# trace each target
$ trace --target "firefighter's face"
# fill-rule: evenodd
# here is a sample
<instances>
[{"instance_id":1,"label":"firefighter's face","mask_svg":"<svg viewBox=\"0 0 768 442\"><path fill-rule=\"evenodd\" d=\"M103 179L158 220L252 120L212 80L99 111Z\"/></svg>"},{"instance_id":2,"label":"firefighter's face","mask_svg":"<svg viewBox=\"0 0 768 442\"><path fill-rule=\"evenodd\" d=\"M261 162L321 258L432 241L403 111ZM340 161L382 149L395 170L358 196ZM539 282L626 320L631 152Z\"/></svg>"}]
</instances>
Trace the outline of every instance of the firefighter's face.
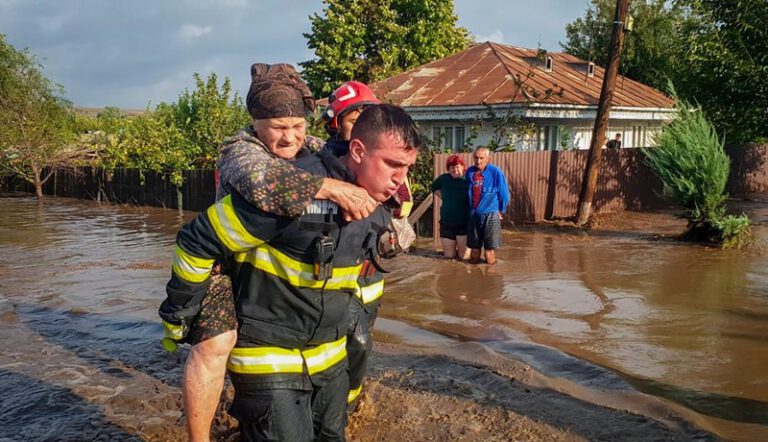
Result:
<instances>
[{"instance_id":1,"label":"firefighter's face","mask_svg":"<svg viewBox=\"0 0 768 442\"><path fill-rule=\"evenodd\" d=\"M367 146L359 139L353 139L350 143L350 158L354 165L354 170L356 178L356 184L366 189L373 199L383 202L390 198L404 182L409 169L416 161L418 150L406 145L400 137L391 133L383 133L378 136L372 146Z\"/></svg>"},{"instance_id":2,"label":"firefighter's face","mask_svg":"<svg viewBox=\"0 0 768 442\"><path fill-rule=\"evenodd\" d=\"M253 127L257 134L258 139L262 141L273 154L284 159L294 159L303 145L306 137L306 120L302 117L283 117L281 118L262 119L253 121Z\"/></svg>"}]
</instances>

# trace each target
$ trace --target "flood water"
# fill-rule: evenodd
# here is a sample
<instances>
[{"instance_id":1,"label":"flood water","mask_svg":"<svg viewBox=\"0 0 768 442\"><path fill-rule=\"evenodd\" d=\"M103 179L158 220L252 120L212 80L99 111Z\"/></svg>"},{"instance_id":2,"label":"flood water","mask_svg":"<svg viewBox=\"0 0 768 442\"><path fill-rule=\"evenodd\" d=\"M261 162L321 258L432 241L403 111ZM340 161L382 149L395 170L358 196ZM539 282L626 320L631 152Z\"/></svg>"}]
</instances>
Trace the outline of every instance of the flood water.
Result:
<instances>
[{"instance_id":1,"label":"flood water","mask_svg":"<svg viewBox=\"0 0 768 442\"><path fill-rule=\"evenodd\" d=\"M528 363L544 374L603 392L639 392L658 397L693 415L697 423L727 439L764 441L768 436L768 253L762 243L742 251L723 251L658 239L646 234L612 232L581 234L534 231L505 232L504 246L497 254L500 262L492 268L445 261L424 250L394 261L377 327L377 339L436 347L467 341L477 342L499 355ZM28 196L0 195L0 389L0 440L94 440L175 438L167 423L180 420L177 389L180 361L166 355L157 343L162 333L155 313L169 275L175 231L194 214L159 209L98 205L92 202L51 198L41 205ZM752 203L747 209L759 224L752 229L763 244L768 238L768 201Z\"/></svg>"}]
</instances>

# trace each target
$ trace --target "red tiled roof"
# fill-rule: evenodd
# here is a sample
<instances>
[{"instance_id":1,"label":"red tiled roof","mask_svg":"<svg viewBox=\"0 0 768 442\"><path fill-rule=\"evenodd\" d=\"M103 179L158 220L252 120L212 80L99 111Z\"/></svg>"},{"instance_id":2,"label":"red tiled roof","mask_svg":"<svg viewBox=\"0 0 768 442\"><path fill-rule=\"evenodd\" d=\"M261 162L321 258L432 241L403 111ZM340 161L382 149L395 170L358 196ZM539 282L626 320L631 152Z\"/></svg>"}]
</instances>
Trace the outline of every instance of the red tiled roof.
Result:
<instances>
[{"instance_id":1,"label":"red tiled roof","mask_svg":"<svg viewBox=\"0 0 768 442\"><path fill-rule=\"evenodd\" d=\"M605 69L595 65L594 77L586 76L587 62L569 54L550 52L546 53L553 58L553 68L550 73L536 66L542 62L536 59L537 50L513 47L489 42L475 45L464 51L426 64L374 84L370 86L381 100L407 107L438 106L449 106L516 103L535 103L581 105L597 105ZM649 108L671 108L674 102L663 93L651 87L619 75L611 106ZM538 97L533 97L534 91L541 93ZM548 90L553 92L549 95L544 94ZM525 78L532 71L532 76Z\"/></svg>"}]
</instances>

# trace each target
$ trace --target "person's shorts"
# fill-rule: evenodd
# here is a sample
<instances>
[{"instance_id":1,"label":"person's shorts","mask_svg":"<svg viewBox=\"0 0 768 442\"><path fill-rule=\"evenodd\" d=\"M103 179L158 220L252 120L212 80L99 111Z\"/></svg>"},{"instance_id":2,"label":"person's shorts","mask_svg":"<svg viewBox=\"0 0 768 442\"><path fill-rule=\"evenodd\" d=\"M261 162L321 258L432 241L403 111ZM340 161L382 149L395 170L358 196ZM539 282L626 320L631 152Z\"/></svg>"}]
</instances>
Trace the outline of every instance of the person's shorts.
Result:
<instances>
[{"instance_id":1,"label":"person's shorts","mask_svg":"<svg viewBox=\"0 0 768 442\"><path fill-rule=\"evenodd\" d=\"M496 212L485 214L471 214L467 228L467 246L471 249L477 249L484 248L487 250L493 250L501 247L501 226L499 214Z\"/></svg>"},{"instance_id":2,"label":"person's shorts","mask_svg":"<svg viewBox=\"0 0 768 442\"><path fill-rule=\"evenodd\" d=\"M230 277L224 275L214 275L204 297L200 311L190 326L186 342L194 345L231 330L236 330L238 325L236 317L235 308Z\"/></svg>"},{"instance_id":3,"label":"person's shorts","mask_svg":"<svg viewBox=\"0 0 768 442\"><path fill-rule=\"evenodd\" d=\"M458 224L447 224L441 222L439 230L440 238L444 238L448 239L455 240L457 236L467 236L467 224L456 225Z\"/></svg>"}]
</instances>

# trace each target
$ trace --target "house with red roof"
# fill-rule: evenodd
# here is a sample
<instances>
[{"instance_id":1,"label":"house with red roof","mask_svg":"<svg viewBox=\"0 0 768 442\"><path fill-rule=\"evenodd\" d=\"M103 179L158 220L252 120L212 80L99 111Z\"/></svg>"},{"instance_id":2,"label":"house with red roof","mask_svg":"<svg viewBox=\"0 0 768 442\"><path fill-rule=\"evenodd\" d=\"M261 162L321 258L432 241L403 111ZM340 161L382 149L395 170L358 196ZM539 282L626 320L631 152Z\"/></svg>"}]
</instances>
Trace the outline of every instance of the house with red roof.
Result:
<instances>
[{"instance_id":1,"label":"house with red roof","mask_svg":"<svg viewBox=\"0 0 768 442\"><path fill-rule=\"evenodd\" d=\"M589 149L604 72L602 67L568 54L521 48L486 41L453 55L428 63L371 85L380 100L403 106L435 142L444 148L459 150L471 146L488 145L501 149L525 151L571 149ZM609 119L608 140L618 133L622 134L622 147L644 147L653 145L654 136L675 114L672 99L656 89L625 77L618 76Z\"/></svg>"}]
</instances>

